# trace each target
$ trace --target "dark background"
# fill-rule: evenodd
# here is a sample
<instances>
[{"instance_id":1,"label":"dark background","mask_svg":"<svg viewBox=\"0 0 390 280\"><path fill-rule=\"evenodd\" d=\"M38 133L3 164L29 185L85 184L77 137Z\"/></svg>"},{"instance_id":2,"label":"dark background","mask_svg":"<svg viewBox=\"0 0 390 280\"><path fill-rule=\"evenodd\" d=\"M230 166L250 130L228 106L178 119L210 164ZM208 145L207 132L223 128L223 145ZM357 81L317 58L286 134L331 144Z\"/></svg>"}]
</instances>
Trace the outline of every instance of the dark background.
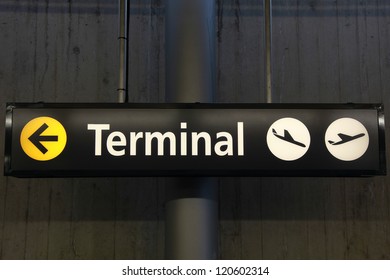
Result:
<instances>
[{"instance_id":1,"label":"dark background","mask_svg":"<svg viewBox=\"0 0 390 280\"><path fill-rule=\"evenodd\" d=\"M223 259L390 259L390 179L386 176L369 178L220 178L219 231L219 257ZM0 259L164 259L164 211L166 178L34 179L20 179L0 176ZM5 116L5 102L116 102L118 73L117 1L89 0L18 0L1 0L0 5L0 99ZM386 0L318 0L273 0L273 78L274 102L318 103L347 102L384 103L389 109L390 71L390 3ZM217 88L216 102L264 102L264 52L262 2L246 0L217 0ZM163 102L165 98L164 19L164 1L131 0L129 102ZM0 121L0 146L4 147L4 121Z\"/></svg>"}]
</instances>

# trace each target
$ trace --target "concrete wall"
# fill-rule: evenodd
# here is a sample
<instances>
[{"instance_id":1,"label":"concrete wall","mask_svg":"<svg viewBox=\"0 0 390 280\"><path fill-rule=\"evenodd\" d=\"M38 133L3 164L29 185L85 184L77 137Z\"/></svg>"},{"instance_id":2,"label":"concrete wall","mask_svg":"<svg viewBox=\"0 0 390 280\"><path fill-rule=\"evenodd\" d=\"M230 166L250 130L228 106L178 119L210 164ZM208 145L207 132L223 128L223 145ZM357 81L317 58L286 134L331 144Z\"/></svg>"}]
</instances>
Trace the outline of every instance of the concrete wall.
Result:
<instances>
[{"instance_id":1,"label":"concrete wall","mask_svg":"<svg viewBox=\"0 0 390 280\"><path fill-rule=\"evenodd\" d=\"M220 178L220 232L219 237L220 259L390 259L390 178L386 176L371 178ZM165 178L18 179L0 176L0 259L164 259L164 222ZM116 102L118 63L117 20L117 1L81 0L14 1L6 0L0 2L0 102L4 111L6 102ZM306 0L274 0L273 20L274 56L274 102L385 102L385 110L390 107L390 4L385 0L352 1ZM262 2L251 0L218 0L217 27L218 66L217 73L217 102L265 102L264 79ZM165 98L164 21L164 0L131 0L129 102L163 102ZM0 147L4 146L4 121L0 121Z\"/></svg>"}]
</instances>

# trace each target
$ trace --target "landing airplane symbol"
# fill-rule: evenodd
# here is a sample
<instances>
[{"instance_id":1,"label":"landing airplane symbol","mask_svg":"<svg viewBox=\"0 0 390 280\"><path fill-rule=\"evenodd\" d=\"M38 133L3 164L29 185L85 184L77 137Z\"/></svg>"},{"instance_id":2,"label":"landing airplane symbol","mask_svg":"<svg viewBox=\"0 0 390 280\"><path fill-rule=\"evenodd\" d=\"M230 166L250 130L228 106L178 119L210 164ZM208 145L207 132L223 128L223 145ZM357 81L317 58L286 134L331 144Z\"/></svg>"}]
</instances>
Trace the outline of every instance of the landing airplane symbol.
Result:
<instances>
[{"instance_id":1,"label":"landing airplane symbol","mask_svg":"<svg viewBox=\"0 0 390 280\"><path fill-rule=\"evenodd\" d=\"M302 147L306 147L306 145L302 143L295 140L294 139L291 135L288 130L284 129L284 136L277 134L276 130L274 129L272 129L273 134L280 139L288 142Z\"/></svg>"},{"instance_id":2,"label":"landing airplane symbol","mask_svg":"<svg viewBox=\"0 0 390 280\"><path fill-rule=\"evenodd\" d=\"M365 133L362 133L352 136L341 133L338 133L338 135L341 139L340 141L336 142L329 140L329 144L334 145L339 145L350 142L351 141L362 137L365 136Z\"/></svg>"}]
</instances>

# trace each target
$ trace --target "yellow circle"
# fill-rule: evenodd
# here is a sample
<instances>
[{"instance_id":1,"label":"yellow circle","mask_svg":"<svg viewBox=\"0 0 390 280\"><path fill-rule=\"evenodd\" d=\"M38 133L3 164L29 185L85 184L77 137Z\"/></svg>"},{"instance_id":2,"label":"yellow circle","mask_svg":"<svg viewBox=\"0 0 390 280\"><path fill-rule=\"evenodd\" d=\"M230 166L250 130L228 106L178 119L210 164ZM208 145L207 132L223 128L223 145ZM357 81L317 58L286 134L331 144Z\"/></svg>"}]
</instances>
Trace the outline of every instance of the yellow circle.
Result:
<instances>
[{"instance_id":1,"label":"yellow circle","mask_svg":"<svg viewBox=\"0 0 390 280\"><path fill-rule=\"evenodd\" d=\"M47 161L52 159L58 156L62 152L65 147L67 140L67 135L65 130L61 123L54 119L50 117L42 116L44 117L39 117L32 120L27 123L22 130L20 137L20 141L23 151L31 158L40 161Z\"/></svg>"}]
</instances>

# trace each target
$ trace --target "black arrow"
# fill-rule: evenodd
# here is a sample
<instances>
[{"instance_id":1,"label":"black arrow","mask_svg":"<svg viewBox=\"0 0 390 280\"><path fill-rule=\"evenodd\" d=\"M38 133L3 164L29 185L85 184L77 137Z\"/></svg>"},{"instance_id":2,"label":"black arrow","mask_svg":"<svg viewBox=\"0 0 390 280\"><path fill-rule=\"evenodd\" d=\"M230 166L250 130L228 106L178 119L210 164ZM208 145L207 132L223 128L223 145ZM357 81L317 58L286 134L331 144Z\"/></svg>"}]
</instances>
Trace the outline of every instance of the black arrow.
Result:
<instances>
[{"instance_id":1,"label":"black arrow","mask_svg":"<svg viewBox=\"0 0 390 280\"><path fill-rule=\"evenodd\" d=\"M38 129L28 138L32 143L34 145L44 154L49 150L40 142L57 142L58 140L58 136L48 135L41 135L48 127L49 126L45 123Z\"/></svg>"}]
</instances>

